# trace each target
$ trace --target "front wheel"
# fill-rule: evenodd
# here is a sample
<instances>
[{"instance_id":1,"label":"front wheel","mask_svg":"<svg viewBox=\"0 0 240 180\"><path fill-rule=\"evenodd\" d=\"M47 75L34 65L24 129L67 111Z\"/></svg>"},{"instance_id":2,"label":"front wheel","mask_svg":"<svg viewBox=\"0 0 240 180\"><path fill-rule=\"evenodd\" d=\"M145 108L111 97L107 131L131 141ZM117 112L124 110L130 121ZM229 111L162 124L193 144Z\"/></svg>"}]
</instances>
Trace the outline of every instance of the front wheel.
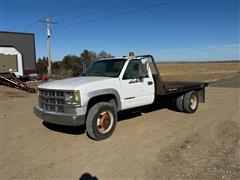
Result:
<instances>
[{"instance_id":1,"label":"front wheel","mask_svg":"<svg viewBox=\"0 0 240 180\"><path fill-rule=\"evenodd\" d=\"M86 125L87 134L92 138L96 140L103 140L111 136L115 129L117 121L117 113L116 109L112 104L105 102L99 102L90 108L90 109L87 116Z\"/></svg>"},{"instance_id":2,"label":"front wheel","mask_svg":"<svg viewBox=\"0 0 240 180\"><path fill-rule=\"evenodd\" d=\"M184 95L183 102L183 107L184 111L188 113L192 113L196 112L197 108L198 108L199 100L198 96L196 92L197 91L191 91L189 92Z\"/></svg>"}]
</instances>

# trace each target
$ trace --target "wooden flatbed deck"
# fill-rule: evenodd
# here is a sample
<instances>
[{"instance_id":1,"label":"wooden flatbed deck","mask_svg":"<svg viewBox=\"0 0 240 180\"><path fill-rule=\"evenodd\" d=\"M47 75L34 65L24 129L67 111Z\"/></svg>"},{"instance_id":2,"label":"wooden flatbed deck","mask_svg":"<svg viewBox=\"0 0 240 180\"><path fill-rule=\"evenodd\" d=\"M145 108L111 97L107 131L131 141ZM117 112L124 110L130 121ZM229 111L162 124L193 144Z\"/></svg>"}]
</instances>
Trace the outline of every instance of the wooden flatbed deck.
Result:
<instances>
[{"instance_id":1,"label":"wooden flatbed deck","mask_svg":"<svg viewBox=\"0 0 240 180\"><path fill-rule=\"evenodd\" d=\"M198 88L196 89L201 88L202 88L208 85L208 83L198 82L186 82L170 81L163 81L164 87L165 85L166 90L174 89L178 88L176 89L187 89L185 88L189 89L189 88L193 89Z\"/></svg>"},{"instance_id":2,"label":"wooden flatbed deck","mask_svg":"<svg viewBox=\"0 0 240 180\"><path fill-rule=\"evenodd\" d=\"M172 81L162 81L159 79L157 75L153 75L153 77L155 85L155 94L158 95L162 96L170 94L178 94L183 93L187 91L196 90L204 89L207 85L208 87L208 83L202 82L190 82Z\"/></svg>"}]
</instances>

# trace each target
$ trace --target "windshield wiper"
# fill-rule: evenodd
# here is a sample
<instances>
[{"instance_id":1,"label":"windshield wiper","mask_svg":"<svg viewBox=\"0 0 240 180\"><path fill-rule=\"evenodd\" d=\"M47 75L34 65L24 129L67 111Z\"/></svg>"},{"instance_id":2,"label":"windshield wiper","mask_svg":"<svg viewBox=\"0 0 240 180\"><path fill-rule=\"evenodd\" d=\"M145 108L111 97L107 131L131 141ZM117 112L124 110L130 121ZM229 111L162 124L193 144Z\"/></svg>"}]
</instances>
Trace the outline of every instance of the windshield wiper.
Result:
<instances>
[{"instance_id":1,"label":"windshield wiper","mask_svg":"<svg viewBox=\"0 0 240 180\"><path fill-rule=\"evenodd\" d=\"M101 72L93 72L91 73L83 73L79 76L99 76L108 77L105 73Z\"/></svg>"},{"instance_id":2,"label":"windshield wiper","mask_svg":"<svg viewBox=\"0 0 240 180\"><path fill-rule=\"evenodd\" d=\"M102 72L94 72L90 75L96 75L94 74L99 75L106 77L106 74Z\"/></svg>"}]
</instances>

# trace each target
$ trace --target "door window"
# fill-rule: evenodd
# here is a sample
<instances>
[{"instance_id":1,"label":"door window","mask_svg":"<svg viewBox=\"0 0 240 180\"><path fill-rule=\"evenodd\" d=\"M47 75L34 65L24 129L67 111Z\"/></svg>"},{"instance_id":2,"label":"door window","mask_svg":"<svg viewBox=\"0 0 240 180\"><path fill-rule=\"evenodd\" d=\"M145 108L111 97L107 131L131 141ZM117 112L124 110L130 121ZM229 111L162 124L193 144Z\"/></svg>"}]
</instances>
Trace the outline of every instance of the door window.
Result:
<instances>
[{"instance_id":1,"label":"door window","mask_svg":"<svg viewBox=\"0 0 240 180\"><path fill-rule=\"evenodd\" d=\"M148 74L148 70L147 67L148 69L148 65L147 61L143 62L144 61L141 61L140 66L140 77L143 78L148 78L149 77Z\"/></svg>"},{"instance_id":2,"label":"door window","mask_svg":"<svg viewBox=\"0 0 240 180\"><path fill-rule=\"evenodd\" d=\"M130 60L124 74L123 79L123 80L130 79L136 79L140 77L140 60Z\"/></svg>"},{"instance_id":3,"label":"door window","mask_svg":"<svg viewBox=\"0 0 240 180\"><path fill-rule=\"evenodd\" d=\"M123 80L130 79L136 79L143 78L147 78L148 76L147 61L143 62L140 60L130 60L130 61L127 67L123 77Z\"/></svg>"}]
</instances>

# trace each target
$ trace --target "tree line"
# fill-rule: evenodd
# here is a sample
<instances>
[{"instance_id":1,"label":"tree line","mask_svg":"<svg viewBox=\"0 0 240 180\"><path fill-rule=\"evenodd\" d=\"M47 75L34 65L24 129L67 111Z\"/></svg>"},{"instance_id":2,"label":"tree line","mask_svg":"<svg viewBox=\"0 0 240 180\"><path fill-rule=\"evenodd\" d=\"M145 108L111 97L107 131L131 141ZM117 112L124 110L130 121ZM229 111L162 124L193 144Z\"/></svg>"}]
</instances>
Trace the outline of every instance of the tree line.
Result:
<instances>
[{"instance_id":1,"label":"tree line","mask_svg":"<svg viewBox=\"0 0 240 180\"><path fill-rule=\"evenodd\" d=\"M80 55L80 56L70 54L65 56L64 57L61 61L51 62L52 64L52 78L57 79L61 79L69 77L74 77L79 76L88 65L94 60L103 58L112 57L111 54L108 53L104 51L102 51L98 54L92 51L84 50ZM48 59L47 57L41 57L43 58L39 58L36 64L37 73L39 74L40 78L45 76L47 75Z\"/></svg>"}]
</instances>

